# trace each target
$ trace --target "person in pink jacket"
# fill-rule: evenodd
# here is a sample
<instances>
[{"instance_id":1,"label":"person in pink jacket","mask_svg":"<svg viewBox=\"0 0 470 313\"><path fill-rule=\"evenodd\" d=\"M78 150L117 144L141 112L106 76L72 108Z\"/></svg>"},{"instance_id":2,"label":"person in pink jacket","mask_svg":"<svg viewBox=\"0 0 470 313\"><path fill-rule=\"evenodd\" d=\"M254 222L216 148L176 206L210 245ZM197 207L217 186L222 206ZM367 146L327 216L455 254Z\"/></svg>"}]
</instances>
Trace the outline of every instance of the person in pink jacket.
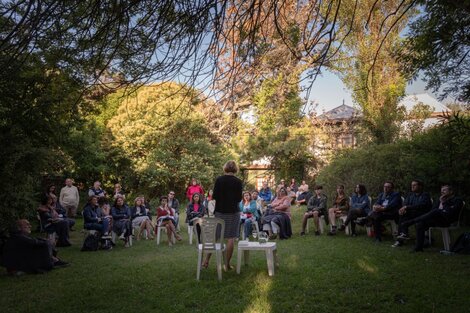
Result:
<instances>
[{"instance_id":1,"label":"person in pink jacket","mask_svg":"<svg viewBox=\"0 0 470 313\"><path fill-rule=\"evenodd\" d=\"M204 191L201 185L199 185L196 179L197 178L192 178L190 185L187 188L186 192L186 196L189 202L191 202L192 198L192 197L195 193L199 193L200 195L204 195ZM202 201L205 199L201 199Z\"/></svg>"}]
</instances>

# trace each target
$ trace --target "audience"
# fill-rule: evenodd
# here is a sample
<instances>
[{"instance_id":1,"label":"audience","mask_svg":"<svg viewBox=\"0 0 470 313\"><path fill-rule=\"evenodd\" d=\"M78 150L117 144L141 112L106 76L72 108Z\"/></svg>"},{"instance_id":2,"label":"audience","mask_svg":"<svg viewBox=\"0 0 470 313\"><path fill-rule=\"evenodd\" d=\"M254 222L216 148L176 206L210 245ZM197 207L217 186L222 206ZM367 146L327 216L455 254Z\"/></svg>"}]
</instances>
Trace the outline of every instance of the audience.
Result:
<instances>
[{"instance_id":1,"label":"audience","mask_svg":"<svg viewBox=\"0 0 470 313\"><path fill-rule=\"evenodd\" d=\"M150 238L153 231L154 227L148 215L148 212L141 197L137 197L134 202L134 206L131 209L132 228L140 228L136 236L137 240L140 239L144 230L147 232L146 239Z\"/></svg>"},{"instance_id":2,"label":"audience","mask_svg":"<svg viewBox=\"0 0 470 313\"><path fill-rule=\"evenodd\" d=\"M111 210L113 221L113 231L118 235L120 239L125 241L125 247L130 247L129 238L132 234L131 215L129 207L124 203L124 197L119 195L115 200L114 205Z\"/></svg>"},{"instance_id":3,"label":"audience","mask_svg":"<svg viewBox=\"0 0 470 313\"><path fill-rule=\"evenodd\" d=\"M106 192L101 188L101 184L99 181L95 181L92 187L89 189L88 194L89 197L94 196L99 197L97 198L106 197Z\"/></svg>"},{"instance_id":4,"label":"audience","mask_svg":"<svg viewBox=\"0 0 470 313\"><path fill-rule=\"evenodd\" d=\"M404 223L409 220L413 219L426 213L431 210L432 206L431 198L429 194L423 191L424 185L422 181L418 180L413 180L411 183L411 193L409 193L405 199L404 205L400 208L398 212L399 216L398 234L396 242L391 247L397 247L403 245L404 242L409 239L408 226Z\"/></svg>"},{"instance_id":5,"label":"audience","mask_svg":"<svg viewBox=\"0 0 470 313\"><path fill-rule=\"evenodd\" d=\"M416 242L415 247L411 252L422 252L424 247L425 233L430 227L447 227L458 220L461 211L463 207L463 203L462 199L454 195L453 187L449 185L445 185L441 187L441 195L438 202L437 200L434 205L433 209L427 213L418 217L406 221L402 223L402 227L407 227L416 224Z\"/></svg>"},{"instance_id":6,"label":"audience","mask_svg":"<svg viewBox=\"0 0 470 313\"><path fill-rule=\"evenodd\" d=\"M98 202L98 197L94 195L89 197L88 202L84 208L83 211L84 225L84 229L91 230L95 230L99 232L104 237L109 236L110 223L110 219L102 216Z\"/></svg>"},{"instance_id":7,"label":"audience","mask_svg":"<svg viewBox=\"0 0 470 313\"><path fill-rule=\"evenodd\" d=\"M320 216L326 216L327 201L327 197L323 193L323 189L321 185L317 185L314 189L315 195L310 198L307 205L307 212L304 214L302 224L301 236L305 235L305 231L308 219L313 217L314 221L315 229L315 234L316 236L320 235L320 227L319 220Z\"/></svg>"},{"instance_id":8,"label":"audience","mask_svg":"<svg viewBox=\"0 0 470 313\"><path fill-rule=\"evenodd\" d=\"M193 226L193 222L195 219L205 217L203 216L207 214L206 209L199 193L194 193L196 194L193 194L192 198L186 209L186 222L189 226Z\"/></svg>"},{"instance_id":9,"label":"audience","mask_svg":"<svg viewBox=\"0 0 470 313\"><path fill-rule=\"evenodd\" d=\"M125 198L125 194L120 183L116 183L114 186L113 197L113 199L115 199L119 196L121 196Z\"/></svg>"},{"instance_id":10,"label":"audience","mask_svg":"<svg viewBox=\"0 0 470 313\"><path fill-rule=\"evenodd\" d=\"M196 178L192 178L191 183L187 188L186 192L186 196L189 201L190 202L192 198L193 194L198 193L200 196L202 198L203 194L204 196L204 191L201 185L197 182Z\"/></svg>"},{"instance_id":11,"label":"audience","mask_svg":"<svg viewBox=\"0 0 470 313\"><path fill-rule=\"evenodd\" d=\"M175 193L174 191L170 191L168 195L168 206L173 209L175 214L175 219L176 225L178 228L179 222L179 206L180 206L179 202L175 197Z\"/></svg>"},{"instance_id":12,"label":"audience","mask_svg":"<svg viewBox=\"0 0 470 313\"><path fill-rule=\"evenodd\" d=\"M296 183L295 178L292 178L291 181L290 186L289 186L291 190L295 193L297 193L298 189L298 187Z\"/></svg>"},{"instance_id":13,"label":"audience","mask_svg":"<svg viewBox=\"0 0 470 313\"><path fill-rule=\"evenodd\" d=\"M40 205L37 210L40 216L42 226L45 231L50 234L55 232L58 237L56 247L66 247L71 246L69 239L69 223L58 215L53 204L53 198L49 196L43 198Z\"/></svg>"},{"instance_id":14,"label":"audience","mask_svg":"<svg viewBox=\"0 0 470 313\"><path fill-rule=\"evenodd\" d=\"M373 206L373 210L369 216L373 223L374 227L375 237L375 241L379 243L382 239L381 237L382 231L382 221L387 220L393 220L398 223L398 211L402 206L402 200L400 195L398 192L394 192L394 184L391 182L385 182L383 188L383 192L379 194L378 198L376 202Z\"/></svg>"},{"instance_id":15,"label":"audience","mask_svg":"<svg viewBox=\"0 0 470 313\"><path fill-rule=\"evenodd\" d=\"M239 204L240 212L241 212L240 223L244 228L244 235L242 239L245 240L249 237L252 232L253 223L257 223L260 218L257 209L256 201L252 199L250 192L244 191L242 200Z\"/></svg>"},{"instance_id":16,"label":"audience","mask_svg":"<svg viewBox=\"0 0 470 313\"><path fill-rule=\"evenodd\" d=\"M3 247L2 260L2 265L6 268L8 273L12 275L18 275L23 272L28 273L43 273L58 267L66 266L69 264L57 258L57 252L49 241L44 239L31 237L31 225L27 219L21 219L16 222L15 226L10 232L10 236Z\"/></svg>"},{"instance_id":17,"label":"audience","mask_svg":"<svg viewBox=\"0 0 470 313\"><path fill-rule=\"evenodd\" d=\"M367 216L370 212L370 200L365 186L361 184L356 185L354 194L351 196L350 205L347 217L344 223L340 228L340 230L344 230L351 222L351 236L356 237L356 219Z\"/></svg>"},{"instance_id":18,"label":"audience","mask_svg":"<svg viewBox=\"0 0 470 313\"><path fill-rule=\"evenodd\" d=\"M292 234L292 230L290 220L290 210L291 200L288 196L286 188L280 187L275 198L268 207L268 209L262 219L263 230L268 232L270 239L276 239L279 233L280 239L286 239L290 238Z\"/></svg>"},{"instance_id":19,"label":"audience","mask_svg":"<svg viewBox=\"0 0 470 313\"><path fill-rule=\"evenodd\" d=\"M80 200L79 193L77 187L73 186L73 182L72 179L68 178L65 181L65 186L61 189L59 198L59 202L61 206L65 209L69 218L75 218L76 216L77 208L79 204L79 198Z\"/></svg>"},{"instance_id":20,"label":"audience","mask_svg":"<svg viewBox=\"0 0 470 313\"><path fill-rule=\"evenodd\" d=\"M264 201L264 205L266 205L270 203L272 199L272 194L271 190L268 186L268 184L265 180L262 184L262 187L259 192L259 197Z\"/></svg>"},{"instance_id":21,"label":"audience","mask_svg":"<svg viewBox=\"0 0 470 313\"><path fill-rule=\"evenodd\" d=\"M168 242L169 246L172 246L172 236L174 235L177 240L181 242L181 237L177 234L175 229L176 223L175 219L174 210L168 206L168 197L162 196L160 199L160 205L157 210L157 224L161 227L165 227L168 238Z\"/></svg>"},{"instance_id":22,"label":"audience","mask_svg":"<svg viewBox=\"0 0 470 313\"><path fill-rule=\"evenodd\" d=\"M327 235L336 235L337 226L336 225L336 219L342 216L347 215L349 208L349 201L345 194L344 189L344 185L338 185L336 191L336 195L332 207L328 209L328 214L330 226L330 231Z\"/></svg>"},{"instance_id":23,"label":"audience","mask_svg":"<svg viewBox=\"0 0 470 313\"><path fill-rule=\"evenodd\" d=\"M305 185L301 185L298 190L298 195L295 202L297 206L304 205L308 204L309 199L312 197L311 191L310 193L307 188L307 190L303 189L306 188Z\"/></svg>"}]
</instances>

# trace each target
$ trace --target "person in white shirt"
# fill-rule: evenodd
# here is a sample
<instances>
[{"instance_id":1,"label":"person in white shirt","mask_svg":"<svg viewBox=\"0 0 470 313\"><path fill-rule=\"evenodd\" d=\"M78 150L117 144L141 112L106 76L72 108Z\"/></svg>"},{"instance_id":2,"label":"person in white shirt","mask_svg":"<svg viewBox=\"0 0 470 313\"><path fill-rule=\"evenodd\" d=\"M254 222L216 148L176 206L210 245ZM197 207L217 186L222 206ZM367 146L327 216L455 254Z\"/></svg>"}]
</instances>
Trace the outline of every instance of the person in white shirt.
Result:
<instances>
[{"instance_id":1,"label":"person in white shirt","mask_svg":"<svg viewBox=\"0 0 470 313\"><path fill-rule=\"evenodd\" d=\"M59 201L62 206L66 211L69 218L75 218L79 201L79 193L77 187L73 186L73 181L70 177L65 180L65 185L60 192Z\"/></svg>"}]
</instances>

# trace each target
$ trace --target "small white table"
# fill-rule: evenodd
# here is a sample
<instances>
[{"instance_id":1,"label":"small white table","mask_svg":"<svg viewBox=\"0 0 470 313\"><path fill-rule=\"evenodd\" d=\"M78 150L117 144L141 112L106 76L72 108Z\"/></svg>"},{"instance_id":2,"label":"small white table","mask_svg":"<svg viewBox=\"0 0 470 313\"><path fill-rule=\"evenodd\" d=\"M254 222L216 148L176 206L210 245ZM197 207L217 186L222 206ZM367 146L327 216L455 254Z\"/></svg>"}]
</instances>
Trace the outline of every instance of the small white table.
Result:
<instances>
[{"instance_id":1,"label":"small white table","mask_svg":"<svg viewBox=\"0 0 470 313\"><path fill-rule=\"evenodd\" d=\"M261 244L258 242L243 241L239 241L238 245L237 266L237 274L240 274L242 257L243 255L244 260L244 264L247 265L249 260L249 251L254 250L265 251L267 262L268 272L269 276L274 276L275 265L277 265L277 247L275 242L269 242Z\"/></svg>"}]
</instances>

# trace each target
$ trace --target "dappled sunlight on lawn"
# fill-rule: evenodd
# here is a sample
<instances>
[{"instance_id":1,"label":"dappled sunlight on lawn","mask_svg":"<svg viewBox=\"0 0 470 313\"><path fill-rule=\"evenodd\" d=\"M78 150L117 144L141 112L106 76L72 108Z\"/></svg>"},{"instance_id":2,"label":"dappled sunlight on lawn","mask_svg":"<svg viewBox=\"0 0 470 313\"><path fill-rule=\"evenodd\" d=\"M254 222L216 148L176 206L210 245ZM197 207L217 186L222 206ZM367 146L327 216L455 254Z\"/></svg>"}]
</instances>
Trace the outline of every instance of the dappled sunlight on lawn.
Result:
<instances>
[{"instance_id":1,"label":"dappled sunlight on lawn","mask_svg":"<svg viewBox=\"0 0 470 313\"><path fill-rule=\"evenodd\" d=\"M243 312L246 313L255 313L265 312L267 313L272 311L271 303L268 298L270 292L272 287L272 279L274 278L268 276L264 273L259 273L256 277L247 288L247 292L251 293L252 297L251 303L248 304Z\"/></svg>"},{"instance_id":2,"label":"dappled sunlight on lawn","mask_svg":"<svg viewBox=\"0 0 470 313\"><path fill-rule=\"evenodd\" d=\"M371 261L366 259L368 258L358 259L357 263L359 267L360 268L365 271L372 274L377 274L378 272L378 267L370 262Z\"/></svg>"}]
</instances>

